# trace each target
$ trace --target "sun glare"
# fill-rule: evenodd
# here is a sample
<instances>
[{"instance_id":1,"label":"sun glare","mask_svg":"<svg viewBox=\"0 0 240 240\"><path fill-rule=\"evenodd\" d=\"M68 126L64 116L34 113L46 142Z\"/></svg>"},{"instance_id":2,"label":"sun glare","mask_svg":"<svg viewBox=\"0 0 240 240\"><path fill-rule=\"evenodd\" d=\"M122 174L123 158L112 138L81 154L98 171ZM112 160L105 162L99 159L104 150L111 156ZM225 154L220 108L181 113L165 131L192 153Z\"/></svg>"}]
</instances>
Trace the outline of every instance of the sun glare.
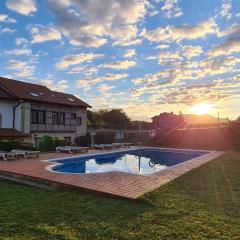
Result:
<instances>
[{"instance_id":1,"label":"sun glare","mask_svg":"<svg viewBox=\"0 0 240 240\"><path fill-rule=\"evenodd\" d=\"M209 114L212 110L212 106L210 104L204 103L200 103L202 104L196 104L191 107L191 112L198 115Z\"/></svg>"}]
</instances>

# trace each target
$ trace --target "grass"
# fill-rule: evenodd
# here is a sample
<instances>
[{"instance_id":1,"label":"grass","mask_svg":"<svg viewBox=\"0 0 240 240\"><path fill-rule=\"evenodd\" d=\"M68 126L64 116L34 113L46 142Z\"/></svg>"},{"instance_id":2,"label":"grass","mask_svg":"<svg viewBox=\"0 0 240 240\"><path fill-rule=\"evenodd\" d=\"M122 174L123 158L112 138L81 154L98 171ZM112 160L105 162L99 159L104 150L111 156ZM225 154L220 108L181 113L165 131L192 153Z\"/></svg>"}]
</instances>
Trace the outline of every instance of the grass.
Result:
<instances>
[{"instance_id":1,"label":"grass","mask_svg":"<svg viewBox=\"0 0 240 240\"><path fill-rule=\"evenodd\" d=\"M59 190L55 192L50 192L10 183L0 182L0 239L8 240L17 239L31 240L41 239L46 240L104 239L177 239L239 239L240 233L240 152L229 152L221 157L206 164L180 177L174 181L144 196L136 203L119 200L68 190Z\"/></svg>"}]
</instances>

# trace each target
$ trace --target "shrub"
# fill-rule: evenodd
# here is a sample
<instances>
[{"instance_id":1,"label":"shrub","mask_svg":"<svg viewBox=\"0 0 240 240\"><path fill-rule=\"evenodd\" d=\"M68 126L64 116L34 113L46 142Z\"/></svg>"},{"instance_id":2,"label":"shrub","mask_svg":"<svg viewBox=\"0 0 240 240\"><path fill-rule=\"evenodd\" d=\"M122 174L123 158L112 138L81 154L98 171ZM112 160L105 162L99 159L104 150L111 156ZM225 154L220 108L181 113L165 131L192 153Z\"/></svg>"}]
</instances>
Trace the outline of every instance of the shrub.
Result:
<instances>
[{"instance_id":1,"label":"shrub","mask_svg":"<svg viewBox=\"0 0 240 240\"><path fill-rule=\"evenodd\" d=\"M91 137L90 133L87 133L86 136L77 136L74 140L75 144L78 146L88 147L91 146Z\"/></svg>"},{"instance_id":2,"label":"shrub","mask_svg":"<svg viewBox=\"0 0 240 240\"><path fill-rule=\"evenodd\" d=\"M32 143L23 142L15 140L1 140L0 143L0 150L7 151L11 151L13 149L18 149L31 150L35 150L35 148L34 148Z\"/></svg>"},{"instance_id":3,"label":"shrub","mask_svg":"<svg viewBox=\"0 0 240 240\"><path fill-rule=\"evenodd\" d=\"M115 134L113 131L101 130L102 131L98 131L95 136L94 141L97 144L110 144L114 142Z\"/></svg>"},{"instance_id":4,"label":"shrub","mask_svg":"<svg viewBox=\"0 0 240 240\"><path fill-rule=\"evenodd\" d=\"M62 146L67 146L71 145L71 142L64 139L60 139L56 138L55 141L55 147Z\"/></svg>"},{"instance_id":5,"label":"shrub","mask_svg":"<svg viewBox=\"0 0 240 240\"><path fill-rule=\"evenodd\" d=\"M0 143L0 149L4 151L11 151L13 149L17 149L21 148L21 142L16 140L1 140Z\"/></svg>"},{"instance_id":6,"label":"shrub","mask_svg":"<svg viewBox=\"0 0 240 240\"><path fill-rule=\"evenodd\" d=\"M55 149L55 141L53 137L48 135L44 135L40 141L40 146L39 144L40 151L54 151Z\"/></svg>"}]
</instances>

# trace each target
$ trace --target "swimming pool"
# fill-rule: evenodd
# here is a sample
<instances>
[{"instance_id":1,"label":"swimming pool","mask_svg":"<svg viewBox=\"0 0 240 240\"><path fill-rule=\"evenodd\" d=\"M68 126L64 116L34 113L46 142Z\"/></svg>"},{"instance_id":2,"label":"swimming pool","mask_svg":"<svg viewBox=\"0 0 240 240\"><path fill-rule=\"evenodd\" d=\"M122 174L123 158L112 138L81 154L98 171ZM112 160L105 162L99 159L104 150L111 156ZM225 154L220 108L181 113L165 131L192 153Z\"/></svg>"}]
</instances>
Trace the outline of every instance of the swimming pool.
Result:
<instances>
[{"instance_id":1,"label":"swimming pool","mask_svg":"<svg viewBox=\"0 0 240 240\"><path fill-rule=\"evenodd\" d=\"M51 171L62 173L70 173L79 174L92 173L115 172L124 172L136 174L151 174L187 161L201 156L210 153L206 151L180 150L149 148L143 148L141 149L137 149L125 151L118 151L109 153L101 154L88 155L84 156L65 159L61 159L50 161L56 164L52 167L51 166Z\"/></svg>"}]
</instances>

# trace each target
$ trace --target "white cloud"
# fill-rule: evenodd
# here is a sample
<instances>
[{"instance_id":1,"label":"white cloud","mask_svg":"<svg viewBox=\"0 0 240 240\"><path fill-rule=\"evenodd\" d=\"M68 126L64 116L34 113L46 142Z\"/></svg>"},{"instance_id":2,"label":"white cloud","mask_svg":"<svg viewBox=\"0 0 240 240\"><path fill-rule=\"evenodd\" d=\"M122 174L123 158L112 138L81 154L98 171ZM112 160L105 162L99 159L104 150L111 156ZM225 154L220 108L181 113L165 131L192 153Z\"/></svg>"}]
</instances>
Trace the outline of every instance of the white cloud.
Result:
<instances>
[{"instance_id":1,"label":"white cloud","mask_svg":"<svg viewBox=\"0 0 240 240\"><path fill-rule=\"evenodd\" d=\"M124 60L126 61L118 61L110 63L106 63L102 66L106 68L116 69L120 70L118 69L127 69L136 65L136 62L134 61Z\"/></svg>"},{"instance_id":2,"label":"white cloud","mask_svg":"<svg viewBox=\"0 0 240 240\"><path fill-rule=\"evenodd\" d=\"M32 77L32 76L34 73L35 69L35 65L33 63L26 61L14 60L14 59L9 61L8 69L13 70L16 77L22 78L26 77L27 78Z\"/></svg>"},{"instance_id":3,"label":"white cloud","mask_svg":"<svg viewBox=\"0 0 240 240\"><path fill-rule=\"evenodd\" d=\"M166 44L161 44L156 47L154 48L157 49L165 49L170 47L170 45Z\"/></svg>"},{"instance_id":4,"label":"white cloud","mask_svg":"<svg viewBox=\"0 0 240 240\"><path fill-rule=\"evenodd\" d=\"M151 60L157 60L159 64L164 65L174 65L179 64L179 63L182 59L181 55L177 51L175 52L161 52L155 56L150 56L146 59Z\"/></svg>"},{"instance_id":5,"label":"white cloud","mask_svg":"<svg viewBox=\"0 0 240 240\"><path fill-rule=\"evenodd\" d=\"M130 58L136 55L136 53L135 49L127 49L124 54L123 57L126 58Z\"/></svg>"},{"instance_id":6,"label":"white cloud","mask_svg":"<svg viewBox=\"0 0 240 240\"><path fill-rule=\"evenodd\" d=\"M69 55L62 58L56 65L57 68L61 70L63 70L69 68L71 66L84 63L85 62L90 62L94 60L95 59L104 57L104 55L102 54L84 53L80 53L82 54L73 55Z\"/></svg>"},{"instance_id":7,"label":"white cloud","mask_svg":"<svg viewBox=\"0 0 240 240\"><path fill-rule=\"evenodd\" d=\"M15 31L17 30L13 29L6 27L7 28L0 29L0 34L5 34L6 33L11 34L17 32Z\"/></svg>"},{"instance_id":8,"label":"white cloud","mask_svg":"<svg viewBox=\"0 0 240 240\"><path fill-rule=\"evenodd\" d=\"M109 73L105 74L102 78L107 81L114 81L126 78L127 76L128 78L128 74L126 73L112 74L114 73Z\"/></svg>"},{"instance_id":9,"label":"white cloud","mask_svg":"<svg viewBox=\"0 0 240 240\"><path fill-rule=\"evenodd\" d=\"M161 9L163 12L165 17L167 18L171 18L178 17L182 15L183 15L183 11L182 10L179 6L178 0L163 0L161 1L165 3L164 4L161 8Z\"/></svg>"},{"instance_id":10,"label":"white cloud","mask_svg":"<svg viewBox=\"0 0 240 240\"><path fill-rule=\"evenodd\" d=\"M203 53L203 51L201 47L202 46L196 46L186 45L188 46L184 46L183 49L183 56L187 58L191 58L197 56L198 56Z\"/></svg>"},{"instance_id":11,"label":"white cloud","mask_svg":"<svg viewBox=\"0 0 240 240\"><path fill-rule=\"evenodd\" d=\"M28 40L24 38L16 38L15 41L15 45L18 46L26 46L28 44Z\"/></svg>"},{"instance_id":12,"label":"white cloud","mask_svg":"<svg viewBox=\"0 0 240 240\"><path fill-rule=\"evenodd\" d=\"M65 80L61 80L56 82L52 80L48 79L44 79L44 80L39 81L39 84L43 85L51 89L51 90L58 91L65 91L69 86L67 81Z\"/></svg>"},{"instance_id":13,"label":"white cloud","mask_svg":"<svg viewBox=\"0 0 240 240\"><path fill-rule=\"evenodd\" d=\"M216 57L223 55L231 55L229 54L240 52L240 43L239 39L228 39L226 42L216 47L215 47L211 50L208 53L209 56Z\"/></svg>"},{"instance_id":14,"label":"white cloud","mask_svg":"<svg viewBox=\"0 0 240 240\"><path fill-rule=\"evenodd\" d=\"M105 84L101 84L103 85L98 86L97 90L98 88L98 91L102 92L106 92L109 91L109 90L114 88L114 86L112 86Z\"/></svg>"},{"instance_id":15,"label":"white cloud","mask_svg":"<svg viewBox=\"0 0 240 240\"><path fill-rule=\"evenodd\" d=\"M5 14L0 14L0 22L13 23L17 22L16 21L15 19L11 18L10 18Z\"/></svg>"},{"instance_id":16,"label":"white cloud","mask_svg":"<svg viewBox=\"0 0 240 240\"><path fill-rule=\"evenodd\" d=\"M57 41L61 40L61 35L59 31L53 27L51 26L33 25L31 26L28 27L28 28L32 37L32 39L31 43L40 43L48 41Z\"/></svg>"},{"instance_id":17,"label":"white cloud","mask_svg":"<svg viewBox=\"0 0 240 240\"><path fill-rule=\"evenodd\" d=\"M19 56L23 55L30 56L32 53L31 49L25 48L19 48L21 49L17 49L5 50L4 53L8 55L12 55Z\"/></svg>"},{"instance_id":18,"label":"white cloud","mask_svg":"<svg viewBox=\"0 0 240 240\"><path fill-rule=\"evenodd\" d=\"M122 45L136 41L137 31L136 24L144 18L146 12L145 1L141 0L120 0L116 2L115 0L95 0L94 3L92 1L78 0L80 1L72 0L65 1L50 0L49 6L55 16L58 27L65 36L69 38L71 44L79 46L90 47L98 47L107 43L107 37L112 38L117 44Z\"/></svg>"},{"instance_id":19,"label":"white cloud","mask_svg":"<svg viewBox=\"0 0 240 240\"><path fill-rule=\"evenodd\" d=\"M142 37L143 36L150 41L154 42L169 41L180 41L184 39L192 40L204 37L209 34L215 34L218 32L218 28L216 22L215 24L215 20L211 18L211 19L208 20L193 26L184 25L176 26L168 26L164 28L160 27L156 29L151 31L146 31L145 29L142 33Z\"/></svg>"},{"instance_id":20,"label":"white cloud","mask_svg":"<svg viewBox=\"0 0 240 240\"><path fill-rule=\"evenodd\" d=\"M37 8L35 0L7 0L6 3L7 8L18 13L26 16L37 11Z\"/></svg>"},{"instance_id":21,"label":"white cloud","mask_svg":"<svg viewBox=\"0 0 240 240\"><path fill-rule=\"evenodd\" d=\"M230 13L232 6L232 5L231 1L227 0L224 0L226 1L223 1L220 11L220 16L223 17L227 17L225 18L230 19L232 16L231 11Z\"/></svg>"}]
</instances>

